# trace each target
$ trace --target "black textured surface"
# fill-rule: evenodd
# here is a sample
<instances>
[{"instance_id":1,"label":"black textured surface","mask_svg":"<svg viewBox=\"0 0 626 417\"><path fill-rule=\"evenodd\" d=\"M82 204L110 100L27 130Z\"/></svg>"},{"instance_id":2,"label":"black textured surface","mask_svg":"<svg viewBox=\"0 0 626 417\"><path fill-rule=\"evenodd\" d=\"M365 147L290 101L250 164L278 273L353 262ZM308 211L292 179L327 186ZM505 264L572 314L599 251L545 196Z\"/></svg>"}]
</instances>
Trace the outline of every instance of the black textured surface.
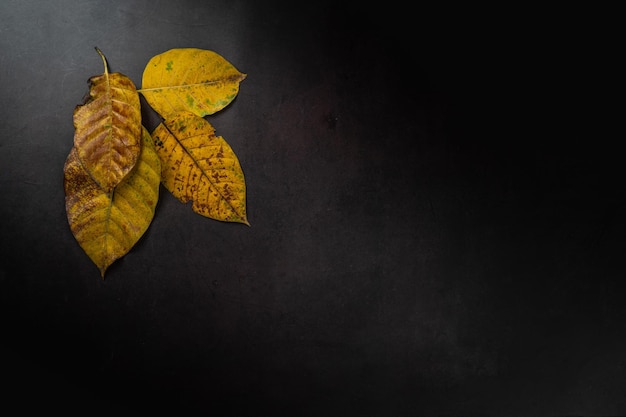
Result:
<instances>
[{"instance_id":1,"label":"black textured surface","mask_svg":"<svg viewBox=\"0 0 626 417\"><path fill-rule=\"evenodd\" d=\"M589 83L590 73L578 64L595 59L579 24L554 26L569 21L561 14L501 13L498 20L469 16L465 10L442 11L389 4L373 8L342 6L337 2L169 1L1 1L0 6L0 196L1 373L3 405L95 414L242 415L337 416L450 415L529 416L626 414L626 308L624 304L624 190L617 178L621 159L603 125L614 115ZM142 70L152 56L178 46L215 50L248 75L236 100L222 112L207 118L236 151L247 178L249 227L201 218L163 190L154 221L142 240L107 272L105 281L71 235L64 211L63 163L73 143L72 111L87 92L87 79L103 70L94 46L105 52L112 70L124 73L140 86ZM152 129L157 119L146 108L145 121Z\"/></svg>"}]
</instances>

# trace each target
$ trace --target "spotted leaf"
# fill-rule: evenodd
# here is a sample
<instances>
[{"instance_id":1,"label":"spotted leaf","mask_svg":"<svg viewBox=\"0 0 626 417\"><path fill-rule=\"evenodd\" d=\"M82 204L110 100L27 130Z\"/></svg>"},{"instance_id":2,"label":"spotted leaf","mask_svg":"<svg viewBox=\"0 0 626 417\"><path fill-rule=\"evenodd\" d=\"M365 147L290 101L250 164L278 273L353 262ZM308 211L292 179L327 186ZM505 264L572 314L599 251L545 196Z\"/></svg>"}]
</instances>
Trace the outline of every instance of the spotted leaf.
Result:
<instances>
[{"instance_id":1,"label":"spotted leaf","mask_svg":"<svg viewBox=\"0 0 626 417\"><path fill-rule=\"evenodd\" d=\"M249 224L246 215L246 189L244 175L237 157L226 141L220 136L216 136L214 129L205 119L188 112L181 112L172 115L161 123L151 134L162 163L162 184L183 203L193 201L192 208L196 213L216 220Z\"/></svg>"}]
</instances>

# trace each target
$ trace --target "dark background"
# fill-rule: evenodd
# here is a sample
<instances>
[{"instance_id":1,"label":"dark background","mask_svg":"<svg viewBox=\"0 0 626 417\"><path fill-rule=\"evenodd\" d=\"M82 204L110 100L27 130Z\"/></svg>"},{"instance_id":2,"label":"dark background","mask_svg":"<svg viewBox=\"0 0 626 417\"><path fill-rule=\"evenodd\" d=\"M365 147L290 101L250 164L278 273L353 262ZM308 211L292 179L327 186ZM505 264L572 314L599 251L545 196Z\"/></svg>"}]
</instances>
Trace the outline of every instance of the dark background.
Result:
<instances>
[{"instance_id":1,"label":"dark background","mask_svg":"<svg viewBox=\"0 0 626 417\"><path fill-rule=\"evenodd\" d=\"M611 56L603 48L616 30L608 18L585 10L442 9L390 2L371 6L334 2L120 0L116 1L45 1L3 0L0 4L0 233L1 369L3 406L96 414L256 415L327 416L474 415L493 416L626 414L626 308L624 304L624 191L619 147L624 132L606 128L618 114L602 96L613 88L607 79ZM163 190L152 226L130 253L109 268L105 281L71 235L64 209L63 164L73 142L72 111L87 92L87 78L103 71L95 46L105 52L112 70L122 72L140 86L142 70L151 57L174 47L213 49L247 75L233 104L208 119L236 151L247 179L249 227L202 218ZM144 107L145 124L152 129L158 119Z\"/></svg>"}]
</instances>

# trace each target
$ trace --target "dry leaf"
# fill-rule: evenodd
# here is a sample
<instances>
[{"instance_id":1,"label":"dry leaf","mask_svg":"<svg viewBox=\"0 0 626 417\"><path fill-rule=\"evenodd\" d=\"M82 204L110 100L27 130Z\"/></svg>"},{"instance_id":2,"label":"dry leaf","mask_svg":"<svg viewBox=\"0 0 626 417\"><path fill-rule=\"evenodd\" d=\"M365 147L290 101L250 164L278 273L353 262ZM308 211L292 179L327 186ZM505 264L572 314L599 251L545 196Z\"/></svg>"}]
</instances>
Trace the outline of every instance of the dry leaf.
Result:
<instances>
[{"instance_id":1,"label":"dry leaf","mask_svg":"<svg viewBox=\"0 0 626 417\"><path fill-rule=\"evenodd\" d=\"M154 217L161 183L182 202L191 201L194 212L216 220L249 224L246 215L246 189L244 175L236 155L227 143L202 116L215 113L231 103L238 93L240 82L247 77L219 55L211 51L190 48L174 49L151 58L143 74L143 90L137 90L131 79L120 73L109 73L105 55L97 48L104 64L104 73L90 78L90 93L87 101L74 110L74 145L65 162L64 181L66 212L71 231L81 247L100 270L102 279L111 264L128 253L146 231ZM139 91L144 95L148 103L165 119L151 135L142 125Z\"/></svg>"},{"instance_id":2,"label":"dry leaf","mask_svg":"<svg viewBox=\"0 0 626 417\"><path fill-rule=\"evenodd\" d=\"M161 164L148 131L142 127L143 136L139 158L134 168L122 182L109 193L105 192L91 177L79 158L77 148L73 147L65 163L64 172L65 203L68 220L71 230L79 244L99 269L103 278L106 270L113 262L128 253L147 229L153 218L159 195Z\"/></svg>"},{"instance_id":3,"label":"dry leaf","mask_svg":"<svg viewBox=\"0 0 626 417\"><path fill-rule=\"evenodd\" d=\"M89 78L91 96L85 104L77 106L74 112L74 146L84 167L103 190L108 193L132 170L140 153L141 135L141 113L139 97L134 84L129 78L120 73L109 73L105 56L96 48L104 63L105 70L103 74Z\"/></svg>"},{"instance_id":4,"label":"dry leaf","mask_svg":"<svg viewBox=\"0 0 626 417\"><path fill-rule=\"evenodd\" d=\"M142 86L139 91L143 94L150 106L164 118L168 118L170 114L182 111L189 111L199 116L210 115L226 107L238 94L239 83L247 77L221 56L212 51L193 48L179 48L170 50L155 56L149 61L143 72Z\"/></svg>"},{"instance_id":5,"label":"dry leaf","mask_svg":"<svg viewBox=\"0 0 626 417\"><path fill-rule=\"evenodd\" d=\"M220 136L216 136L214 129L206 120L189 112L182 112L172 115L157 127L152 134L155 145L162 162L162 184L182 202L193 201L192 209L197 213L216 220L249 224L246 217L246 189L244 175L237 157L226 141Z\"/></svg>"}]
</instances>

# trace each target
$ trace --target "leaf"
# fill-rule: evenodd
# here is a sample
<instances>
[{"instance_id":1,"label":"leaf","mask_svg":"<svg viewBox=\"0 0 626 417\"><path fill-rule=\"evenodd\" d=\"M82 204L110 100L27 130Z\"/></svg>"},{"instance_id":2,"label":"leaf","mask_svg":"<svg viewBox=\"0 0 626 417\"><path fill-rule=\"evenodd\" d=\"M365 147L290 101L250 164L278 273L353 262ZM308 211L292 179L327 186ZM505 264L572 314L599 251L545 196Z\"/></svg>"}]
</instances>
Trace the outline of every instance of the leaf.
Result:
<instances>
[{"instance_id":1,"label":"leaf","mask_svg":"<svg viewBox=\"0 0 626 417\"><path fill-rule=\"evenodd\" d=\"M246 217L246 189L244 175L237 157L223 137L214 135L214 128L204 119L189 112L183 112L172 115L158 126L151 135L162 162L162 177L161 181L167 190L184 203L193 200L192 209L197 213L216 220L249 224Z\"/></svg>"},{"instance_id":2,"label":"leaf","mask_svg":"<svg viewBox=\"0 0 626 417\"><path fill-rule=\"evenodd\" d=\"M72 232L79 244L99 269L103 278L106 270L113 262L128 253L147 229L153 218L159 194L161 164L148 131L142 127L143 134L141 150L138 161L127 177L110 193L105 192L91 177L79 158L77 148L73 147L65 162L64 173L65 202L68 221Z\"/></svg>"},{"instance_id":3,"label":"leaf","mask_svg":"<svg viewBox=\"0 0 626 417\"><path fill-rule=\"evenodd\" d=\"M142 132L141 125L141 113L139 97L134 84L128 77L120 73L109 73L106 59L100 50L96 48L104 63L104 74L89 78L90 88L89 99L85 104L77 106L74 111L74 146L84 167L100 187L107 193L111 192L133 168L139 156Z\"/></svg>"},{"instance_id":4,"label":"leaf","mask_svg":"<svg viewBox=\"0 0 626 417\"><path fill-rule=\"evenodd\" d=\"M182 111L189 111L201 117L206 115L210 115L226 107L238 95L239 83L245 79L246 75L240 72L230 63L218 54L212 51L193 48L179 48L170 50L155 56L149 61L143 72L141 92L151 107L165 119L170 114Z\"/></svg>"}]
</instances>

